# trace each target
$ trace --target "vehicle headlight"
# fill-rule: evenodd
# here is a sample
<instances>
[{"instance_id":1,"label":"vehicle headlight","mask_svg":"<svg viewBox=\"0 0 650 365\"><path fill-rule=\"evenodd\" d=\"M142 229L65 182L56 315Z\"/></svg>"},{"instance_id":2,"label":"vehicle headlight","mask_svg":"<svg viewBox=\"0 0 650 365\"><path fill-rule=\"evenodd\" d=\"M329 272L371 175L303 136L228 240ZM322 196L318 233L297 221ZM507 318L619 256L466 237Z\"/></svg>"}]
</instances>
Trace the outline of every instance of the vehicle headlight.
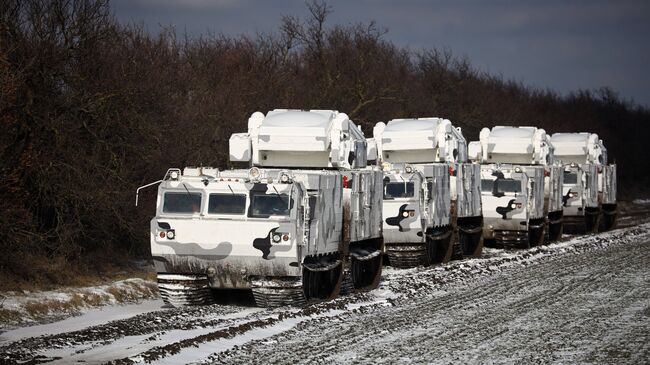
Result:
<instances>
[{"instance_id":1,"label":"vehicle headlight","mask_svg":"<svg viewBox=\"0 0 650 365\"><path fill-rule=\"evenodd\" d=\"M166 235L167 239L170 239L171 240L175 238L175 232L172 230L168 230L170 231L167 231Z\"/></svg>"},{"instance_id":2,"label":"vehicle headlight","mask_svg":"<svg viewBox=\"0 0 650 365\"><path fill-rule=\"evenodd\" d=\"M251 167L253 168L250 168L248 173L251 180L257 180L260 176L260 172L259 168L255 167Z\"/></svg>"},{"instance_id":3,"label":"vehicle headlight","mask_svg":"<svg viewBox=\"0 0 650 365\"><path fill-rule=\"evenodd\" d=\"M408 211L404 211L402 214L403 217L405 218L409 216L409 212Z\"/></svg>"},{"instance_id":4,"label":"vehicle headlight","mask_svg":"<svg viewBox=\"0 0 650 365\"><path fill-rule=\"evenodd\" d=\"M273 242L275 243L279 243L281 240L281 234L277 233L274 233L272 237Z\"/></svg>"}]
</instances>

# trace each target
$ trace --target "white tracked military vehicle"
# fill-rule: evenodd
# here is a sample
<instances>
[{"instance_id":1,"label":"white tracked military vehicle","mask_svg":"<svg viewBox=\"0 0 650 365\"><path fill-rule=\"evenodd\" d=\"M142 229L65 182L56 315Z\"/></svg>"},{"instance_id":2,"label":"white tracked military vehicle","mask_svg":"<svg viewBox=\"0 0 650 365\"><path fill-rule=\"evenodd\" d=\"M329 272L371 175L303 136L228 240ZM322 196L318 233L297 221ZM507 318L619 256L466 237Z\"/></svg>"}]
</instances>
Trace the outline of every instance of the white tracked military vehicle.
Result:
<instances>
[{"instance_id":1,"label":"white tracked military vehicle","mask_svg":"<svg viewBox=\"0 0 650 365\"><path fill-rule=\"evenodd\" d=\"M491 129L483 128L480 133L480 140L471 142L469 148L470 159L481 162L481 190L484 219L483 238L498 247L509 247L526 248L544 243L547 223L549 239L556 240L562 235L562 180L561 167L554 162L553 147L545 131L534 127L509 127L497 126Z\"/></svg>"},{"instance_id":2,"label":"white tracked military vehicle","mask_svg":"<svg viewBox=\"0 0 650 365\"><path fill-rule=\"evenodd\" d=\"M555 148L556 158L562 162L564 171L563 206L567 232L574 233L585 233L608 230L615 226L617 214L616 187L616 164L608 164L607 151L597 134L589 133L554 133L551 140Z\"/></svg>"},{"instance_id":3,"label":"white tracked military vehicle","mask_svg":"<svg viewBox=\"0 0 650 365\"><path fill-rule=\"evenodd\" d=\"M480 178L478 165L465 163L467 154L466 142L459 129L452 126L449 120L438 118L419 118L415 119L394 119L385 124L381 122L374 127L373 139L368 141L371 149L376 147L377 163L384 169L383 204L385 252L391 265L398 267L410 267L450 261L453 251L453 230L457 225L459 241L466 256L480 256L482 247L481 234L482 217L479 186Z\"/></svg>"},{"instance_id":4,"label":"white tracked military vehicle","mask_svg":"<svg viewBox=\"0 0 650 365\"><path fill-rule=\"evenodd\" d=\"M151 220L151 250L157 272L161 297L172 305L196 304L209 302L211 294L220 295L219 289L251 289L258 306L272 306L301 303L306 300L331 298L346 290L374 288L379 282L383 245L381 221L381 171L366 168L366 142L361 131L345 114L327 110L274 110L265 115L257 111L248 120L248 133L232 134L230 141L230 161L251 163L250 169L226 170L203 168L170 169L159 185L156 217Z\"/></svg>"}]
</instances>

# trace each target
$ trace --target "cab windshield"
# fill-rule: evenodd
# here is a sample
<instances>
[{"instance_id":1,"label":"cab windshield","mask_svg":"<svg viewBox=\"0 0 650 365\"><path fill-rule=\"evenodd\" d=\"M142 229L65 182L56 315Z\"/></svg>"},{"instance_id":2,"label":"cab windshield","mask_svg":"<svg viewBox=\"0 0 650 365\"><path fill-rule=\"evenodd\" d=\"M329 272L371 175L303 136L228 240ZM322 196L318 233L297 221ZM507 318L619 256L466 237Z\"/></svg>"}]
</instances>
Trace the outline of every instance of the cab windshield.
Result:
<instances>
[{"instance_id":1,"label":"cab windshield","mask_svg":"<svg viewBox=\"0 0 650 365\"><path fill-rule=\"evenodd\" d=\"M240 194L210 194L209 198L208 207L208 214L244 214L245 210L246 200L246 195Z\"/></svg>"},{"instance_id":2,"label":"cab windshield","mask_svg":"<svg viewBox=\"0 0 650 365\"><path fill-rule=\"evenodd\" d=\"M201 204L201 193L179 192L168 192L164 194L163 209L163 213L191 214L200 212Z\"/></svg>"},{"instance_id":3,"label":"cab windshield","mask_svg":"<svg viewBox=\"0 0 650 365\"><path fill-rule=\"evenodd\" d=\"M504 193L521 193L521 182L522 181L510 178L506 178L504 179L493 180L489 179L481 179L481 189L483 192Z\"/></svg>"},{"instance_id":4,"label":"cab windshield","mask_svg":"<svg viewBox=\"0 0 650 365\"><path fill-rule=\"evenodd\" d=\"M263 218L271 216L286 216L290 215L290 212L293 201L287 194L276 194L278 193L267 194L263 192L251 192L251 203L249 213L249 217L254 217Z\"/></svg>"},{"instance_id":5,"label":"cab windshield","mask_svg":"<svg viewBox=\"0 0 650 365\"><path fill-rule=\"evenodd\" d=\"M565 185L566 184L577 184L578 178L578 172L564 171L564 176L563 176Z\"/></svg>"},{"instance_id":6,"label":"cab windshield","mask_svg":"<svg viewBox=\"0 0 650 365\"><path fill-rule=\"evenodd\" d=\"M391 182L384 185L384 199L405 198L414 197L414 182Z\"/></svg>"}]
</instances>

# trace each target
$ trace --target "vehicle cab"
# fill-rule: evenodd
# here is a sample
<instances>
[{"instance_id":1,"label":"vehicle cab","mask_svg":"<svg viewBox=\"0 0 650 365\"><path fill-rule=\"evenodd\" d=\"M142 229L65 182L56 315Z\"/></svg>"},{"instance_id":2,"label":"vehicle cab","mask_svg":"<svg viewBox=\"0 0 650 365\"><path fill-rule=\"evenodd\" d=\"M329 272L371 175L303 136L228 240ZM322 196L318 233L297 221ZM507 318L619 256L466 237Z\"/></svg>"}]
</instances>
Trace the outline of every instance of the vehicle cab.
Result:
<instances>
[{"instance_id":1,"label":"vehicle cab","mask_svg":"<svg viewBox=\"0 0 650 365\"><path fill-rule=\"evenodd\" d=\"M299 246L302 242L302 215L298 208L304 194L302 184L293 182L289 174L278 171L277 176L259 176L259 170L237 170L221 172L215 169L197 168L185 168L182 175L178 169L170 169L159 187L157 203L156 217L151 220L151 248L156 270L161 273L207 274L213 286L221 288L248 288L248 276L260 275L300 276ZM246 222L246 229L242 231L242 222Z\"/></svg>"}]
</instances>

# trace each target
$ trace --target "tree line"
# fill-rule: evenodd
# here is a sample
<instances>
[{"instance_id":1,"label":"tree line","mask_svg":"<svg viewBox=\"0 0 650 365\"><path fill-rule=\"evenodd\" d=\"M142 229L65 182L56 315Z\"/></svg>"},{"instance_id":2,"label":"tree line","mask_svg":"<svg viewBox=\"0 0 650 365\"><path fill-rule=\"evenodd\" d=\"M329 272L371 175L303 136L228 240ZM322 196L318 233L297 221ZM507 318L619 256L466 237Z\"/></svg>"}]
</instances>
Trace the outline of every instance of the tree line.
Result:
<instances>
[{"instance_id":1,"label":"tree line","mask_svg":"<svg viewBox=\"0 0 650 365\"><path fill-rule=\"evenodd\" d=\"M3 131L0 135L0 195L2 210L0 217L0 273L5 279L0 289L14 288L22 281L59 284L72 281L78 273L99 272L127 264L132 258L148 256L148 222L154 211L155 193L144 193L142 207L134 208L135 188L160 178L168 167L199 166L231 167L228 158L228 140L231 133L245 131L250 113L278 108L335 109L347 113L369 136L375 123L401 117L443 116L462 128L467 140L477 140L480 127L496 125L536 125L549 132L588 131L599 133L619 167L619 197L630 198L645 194L650 177L643 138L648 135L650 110L619 98L611 89L581 90L564 96L550 90L537 89L479 71L467 59L456 57L447 49L411 51L385 40L385 30L376 24L329 25L326 20L332 8L320 1L306 3L311 15L303 19L286 15L274 33L247 36L207 35L189 38L169 28L153 35L138 25L117 23L106 0L4 0L0 6L0 119Z\"/></svg>"}]
</instances>

